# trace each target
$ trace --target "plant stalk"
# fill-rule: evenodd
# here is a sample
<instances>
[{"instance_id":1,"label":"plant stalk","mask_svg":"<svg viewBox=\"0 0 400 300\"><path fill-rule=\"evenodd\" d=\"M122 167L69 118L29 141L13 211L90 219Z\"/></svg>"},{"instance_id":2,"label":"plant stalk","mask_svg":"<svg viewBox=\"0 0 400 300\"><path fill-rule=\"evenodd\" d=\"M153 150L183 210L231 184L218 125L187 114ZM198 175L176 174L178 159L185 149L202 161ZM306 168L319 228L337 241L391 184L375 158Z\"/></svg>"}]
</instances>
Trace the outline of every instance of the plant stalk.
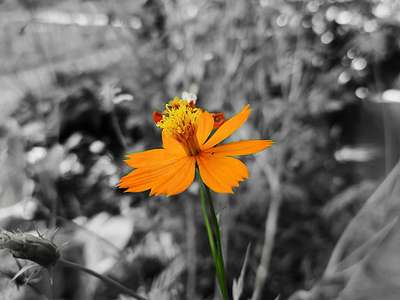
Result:
<instances>
[{"instance_id":1,"label":"plant stalk","mask_svg":"<svg viewBox=\"0 0 400 300\"><path fill-rule=\"evenodd\" d=\"M64 258L60 258L58 261L58 265L59 265L79 270L87 273L98 278L103 281L120 290L124 293L129 295L139 300L150 300L136 293L114 280L104 275L98 273L91 269L76 263L71 262L63 259Z\"/></svg>"},{"instance_id":2,"label":"plant stalk","mask_svg":"<svg viewBox=\"0 0 400 300\"><path fill-rule=\"evenodd\" d=\"M225 300L228 300L228 296L226 284L225 274L225 270L223 258L221 238L220 233L220 229L217 217L212 202L210 189L205 185L212 218L216 237L217 243L217 248L216 250L212 232L207 215L205 200L203 189L203 185L200 173L197 168L197 174L199 179L202 204L207 231L210 243L215 265L219 284L221 292Z\"/></svg>"}]
</instances>

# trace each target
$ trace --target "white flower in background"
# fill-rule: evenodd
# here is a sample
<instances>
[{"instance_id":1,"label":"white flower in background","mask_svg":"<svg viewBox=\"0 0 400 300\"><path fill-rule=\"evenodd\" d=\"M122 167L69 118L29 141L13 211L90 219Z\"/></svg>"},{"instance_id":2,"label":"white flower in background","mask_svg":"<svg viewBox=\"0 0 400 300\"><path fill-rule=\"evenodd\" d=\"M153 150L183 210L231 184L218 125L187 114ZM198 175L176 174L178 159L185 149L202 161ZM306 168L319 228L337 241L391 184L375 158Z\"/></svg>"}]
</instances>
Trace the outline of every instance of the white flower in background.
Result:
<instances>
[{"instance_id":1,"label":"white flower in background","mask_svg":"<svg viewBox=\"0 0 400 300\"><path fill-rule=\"evenodd\" d=\"M184 99L188 101L189 103L191 100L195 103L196 103L197 97L195 94L186 92L183 92L182 95L182 99Z\"/></svg>"}]
</instances>

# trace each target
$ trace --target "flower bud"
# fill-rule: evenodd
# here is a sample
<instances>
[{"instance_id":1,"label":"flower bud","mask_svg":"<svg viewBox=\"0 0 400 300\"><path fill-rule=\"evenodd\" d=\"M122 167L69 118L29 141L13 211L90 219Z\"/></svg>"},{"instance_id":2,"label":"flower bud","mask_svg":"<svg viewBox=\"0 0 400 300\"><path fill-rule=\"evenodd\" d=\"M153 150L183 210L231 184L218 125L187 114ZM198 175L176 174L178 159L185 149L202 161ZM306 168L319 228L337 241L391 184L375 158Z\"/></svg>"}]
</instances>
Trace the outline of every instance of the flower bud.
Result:
<instances>
[{"instance_id":1,"label":"flower bud","mask_svg":"<svg viewBox=\"0 0 400 300\"><path fill-rule=\"evenodd\" d=\"M44 238L40 235L37 237L31 234L24 233L22 232L18 233L14 233L1 229L0 240L0 249L6 249L16 258L27 259L37 263L43 267L47 268L55 265L60 257L60 254L57 246L51 241Z\"/></svg>"}]
</instances>

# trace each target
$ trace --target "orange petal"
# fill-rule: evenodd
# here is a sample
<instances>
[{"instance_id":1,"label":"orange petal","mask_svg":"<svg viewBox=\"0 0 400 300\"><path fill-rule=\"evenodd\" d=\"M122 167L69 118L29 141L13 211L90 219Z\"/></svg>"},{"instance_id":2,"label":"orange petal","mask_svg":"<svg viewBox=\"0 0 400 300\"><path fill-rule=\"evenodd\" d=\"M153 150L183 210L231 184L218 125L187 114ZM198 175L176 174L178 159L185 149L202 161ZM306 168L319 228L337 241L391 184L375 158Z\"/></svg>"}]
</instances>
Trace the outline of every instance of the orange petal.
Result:
<instances>
[{"instance_id":1,"label":"orange petal","mask_svg":"<svg viewBox=\"0 0 400 300\"><path fill-rule=\"evenodd\" d=\"M245 141L240 141L214 147L203 151L203 153L207 154L218 155L233 156L246 155L256 153L261 151L274 144L275 142L268 140L249 140Z\"/></svg>"},{"instance_id":2,"label":"orange petal","mask_svg":"<svg viewBox=\"0 0 400 300\"><path fill-rule=\"evenodd\" d=\"M195 168L195 157L186 157L175 163L166 173L159 177L157 181L155 181L152 187L150 194L151 195L155 193L157 196L162 194L166 194L169 196L180 193L187 189L194 180Z\"/></svg>"},{"instance_id":3,"label":"orange petal","mask_svg":"<svg viewBox=\"0 0 400 300\"><path fill-rule=\"evenodd\" d=\"M121 178L120 182L117 186L117 187L122 188L126 188L128 189L124 192L140 192L151 189L153 182L159 178L158 173L154 172L142 172L141 168L133 171L127 175Z\"/></svg>"},{"instance_id":4,"label":"orange petal","mask_svg":"<svg viewBox=\"0 0 400 300\"><path fill-rule=\"evenodd\" d=\"M181 153L177 152L167 151L163 149L153 149L147 151L135 153L127 155L128 159L124 161L131 167L138 168L149 167L175 161L181 157L182 157ZM183 153L185 156L187 154Z\"/></svg>"},{"instance_id":5,"label":"orange petal","mask_svg":"<svg viewBox=\"0 0 400 300\"><path fill-rule=\"evenodd\" d=\"M176 140L172 138L167 137L164 133L162 136L163 142L163 148L169 151L169 152L184 156L187 156L185 151L181 144Z\"/></svg>"},{"instance_id":6,"label":"orange petal","mask_svg":"<svg viewBox=\"0 0 400 300\"><path fill-rule=\"evenodd\" d=\"M197 162L199 167L200 173L205 184L215 192L220 193L233 193L232 188L234 186L239 186L239 181L243 181L245 177L248 178L249 174L246 166L239 160L233 157L219 156L202 153L196 156Z\"/></svg>"},{"instance_id":7,"label":"orange petal","mask_svg":"<svg viewBox=\"0 0 400 300\"><path fill-rule=\"evenodd\" d=\"M139 168L133 171L127 175L121 178L120 184L117 185L118 187L123 188L128 188L127 192L139 192L144 191L150 189L157 180L167 172L170 168L174 166L179 159L169 160L171 161L160 162L156 164L149 165L145 167Z\"/></svg>"},{"instance_id":8,"label":"orange petal","mask_svg":"<svg viewBox=\"0 0 400 300\"><path fill-rule=\"evenodd\" d=\"M249 109L249 105L246 105L242 111L240 112L235 116L228 120L223 124L221 126L214 134L205 144L201 146L201 150L205 150L214 146L220 142L225 139L238 129L247 119L250 115L251 109Z\"/></svg>"},{"instance_id":9,"label":"orange petal","mask_svg":"<svg viewBox=\"0 0 400 300\"><path fill-rule=\"evenodd\" d=\"M200 123L197 130L197 137L200 147L206 141L212 130L214 125L214 119L212 115L205 111L201 114L200 119Z\"/></svg>"},{"instance_id":10,"label":"orange petal","mask_svg":"<svg viewBox=\"0 0 400 300\"><path fill-rule=\"evenodd\" d=\"M122 178L118 187L123 188L128 188L127 192L139 192L150 189L154 183L178 161L187 157L185 153L184 156L162 149L154 149L148 151L127 155L128 159L125 161L128 165L137 169Z\"/></svg>"},{"instance_id":11,"label":"orange petal","mask_svg":"<svg viewBox=\"0 0 400 300\"><path fill-rule=\"evenodd\" d=\"M195 157L190 157L187 163L190 166L186 166L186 173L185 175L182 171L181 177L178 177L174 178L175 182L171 185L175 188L171 190L170 189L169 194L167 191L167 196L171 195L178 194L186 190L192 183L194 179L195 173Z\"/></svg>"},{"instance_id":12,"label":"orange petal","mask_svg":"<svg viewBox=\"0 0 400 300\"><path fill-rule=\"evenodd\" d=\"M158 165L150 165L146 167L136 169L127 175L121 178L120 184L116 186L129 189L125 192L139 192L152 189L151 195L154 194L153 189L156 193L162 184L166 184L164 189L169 186L174 188L168 189L163 193L173 194L183 190L188 187L193 180L194 176L194 158L189 158L187 156L178 158L174 162L173 160L159 163ZM193 166L192 178L190 183L190 178L186 178L186 177L190 177L190 167L189 162L191 162ZM174 176L178 176L175 178L180 182L170 181ZM185 179L182 174L186 174ZM158 194L162 194L161 189Z\"/></svg>"}]
</instances>

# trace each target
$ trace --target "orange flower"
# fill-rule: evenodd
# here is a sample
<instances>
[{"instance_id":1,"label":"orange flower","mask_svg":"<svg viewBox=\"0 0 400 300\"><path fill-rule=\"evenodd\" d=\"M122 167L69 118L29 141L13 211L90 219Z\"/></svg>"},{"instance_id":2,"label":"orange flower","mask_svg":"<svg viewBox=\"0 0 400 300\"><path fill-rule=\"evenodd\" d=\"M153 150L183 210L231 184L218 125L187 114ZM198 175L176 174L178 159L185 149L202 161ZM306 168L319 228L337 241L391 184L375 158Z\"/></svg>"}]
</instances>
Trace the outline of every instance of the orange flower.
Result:
<instances>
[{"instance_id":1,"label":"orange flower","mask_svg":"<svg viewBox=\"0 0 400 300\"><path fill-rule=\"evenodd\" d=\"M164 194L168 196L180 193L187 189L194 180L196 163L204 183L216 193L233 193L232 188L239 186L239 182L249 177L248 169L241 161L231 156L252 154L263 150L275 143L270 140L250 140L236 142L219 146L215 146L236 131L249 117L251 110L248 105L235 116L223 123L209 139L208 138L214 126L214 117L208 112L200 110L185 100L180 100L178 107L166 105L166 112L157 124L162 130L163 148L146 151L127 155L126 163L135 170L122 178L118 187L127 188L126 192L140 192L150 189L150 195L159 195Z\"/></svg>"}]
</instances>

